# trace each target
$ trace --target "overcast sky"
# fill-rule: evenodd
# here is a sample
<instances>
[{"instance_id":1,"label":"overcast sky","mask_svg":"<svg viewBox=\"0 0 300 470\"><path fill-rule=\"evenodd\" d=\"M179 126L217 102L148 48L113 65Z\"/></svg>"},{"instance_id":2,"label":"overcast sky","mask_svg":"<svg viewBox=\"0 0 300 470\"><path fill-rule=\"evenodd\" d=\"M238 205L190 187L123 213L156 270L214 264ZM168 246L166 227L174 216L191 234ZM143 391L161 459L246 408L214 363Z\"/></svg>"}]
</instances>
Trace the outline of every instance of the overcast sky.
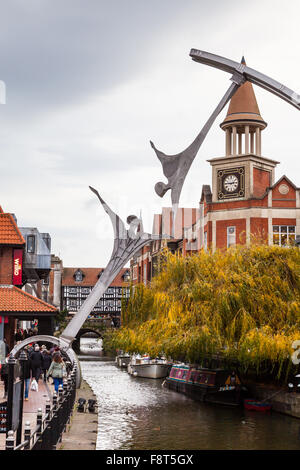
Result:
<instances>
[{"instance_id":1,"label":"overcast sky","mask_svg":"<svg viewBox=\"0 0 300 470\"><path fill-rule=\"evenodd\" d=\"M105 267L112 249L112 230L107 216L88 186L94 186L110 206L125 220L128 215L142 213L145 229L151 232L153 215L170 204L170 192L161 200L153 190L156 181L164 181L160 164L149 144L151 139L160 150L170 154L180 152L190 144L230 84L228 74L191 61L189 54L191 48L201 49L239 61L244 54L247 64L300 93L299 1L257 0L246 1L236 0L59 0L0 0L0 79L6 83L6 105L0 105L0 203L5 211L15 213L20 226L31 226L50 233L52 240L52 252L62 257L65 266ZM299 112L283 101L255 86L255 91L262 116L269 125L262 135L262 155L281 162L276 171L276 180L285 174L300 187L299 128ZM211 184L211 171L206 159L224 155L225 142L224 133L219 126L228 109L220 115L199 152L184 185L180 206L197 208L203 184Z\"/></svg>"}]
</instances>

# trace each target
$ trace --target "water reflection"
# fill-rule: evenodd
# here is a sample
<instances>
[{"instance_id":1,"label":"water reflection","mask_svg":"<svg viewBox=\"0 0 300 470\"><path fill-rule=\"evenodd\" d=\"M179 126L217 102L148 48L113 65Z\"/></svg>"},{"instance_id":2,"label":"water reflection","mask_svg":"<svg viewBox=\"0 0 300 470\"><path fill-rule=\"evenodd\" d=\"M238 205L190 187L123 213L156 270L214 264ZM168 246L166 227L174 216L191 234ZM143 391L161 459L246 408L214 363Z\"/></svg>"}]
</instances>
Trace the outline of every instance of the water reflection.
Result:
<instances>
[{"instance_id":1,"label":"water reflection","mask_svg":"<svg viewBox=\"0 0 300 470\"><path fill-rule=\"evenodd\" d=\"M88 337L81 337L80 340L80 353L83 354L91 355L95 355L99 356L103 348L102 349L102 344L103 342L101 338L97 337L92 337L94 338Z\"/></svg>"},{"instance_id":2,"label":"water reflection","mask_svg":"<svg viewBox=\"0 0 300 470\"><path fill-rule=\"evenodd\" d=\"M92 387L99 400L99 424L97 444L97 449L147 449L151 450L164 449L300 449L299 430L300 420L275 413L263 414L248 411L241 409L233 409L220 406L199 403L181 394L161 387L162 380L135 378L128 375L126 371L118 369L113 362L81 362L83 376Z\"/></svg>"}]
</instances>

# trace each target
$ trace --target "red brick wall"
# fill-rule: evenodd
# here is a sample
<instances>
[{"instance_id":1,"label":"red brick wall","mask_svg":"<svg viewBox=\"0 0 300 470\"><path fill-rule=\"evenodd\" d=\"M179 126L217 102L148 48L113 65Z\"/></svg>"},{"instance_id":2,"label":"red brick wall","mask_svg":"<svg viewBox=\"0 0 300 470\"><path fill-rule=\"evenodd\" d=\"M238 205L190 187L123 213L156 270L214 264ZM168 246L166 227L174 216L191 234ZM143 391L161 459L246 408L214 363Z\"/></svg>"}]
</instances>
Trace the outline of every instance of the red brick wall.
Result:
<instances>
[{"instance_id":1,"label":"red brick wall","mask_svg":"<svg viewBox=\"0 0 300 470\"><path fill-rule=\"evenodd\" d=\"M290 218L273 218L272 221L272 225L292 225L296 226L296 219Z\"/></svg>"},{"instance_id":2,"label":"red brick wall","mask_svg":"<svg viewBox=\"0 0 300 470\"><path fill-rule=\"evenodd\" d=\"M263 195L268 187L270 186L270 172L265 170L262 170L257 168L253 168L253 194L255 197L259 197Z\"/></svg>"},{"instance_id":3,"label":"red brick wall","mask_svg":"<svg viewBox=\"0 0 300 470\"><path fill-rule=\"evenodd\" d=\"M284 178L280 181L280 182L272 191L272 203L273 207L296 207L296 192L292 185ZM286 184L289 188L289 192L286 194L282 194L279 192L279 188L281 184Z\"/></svg>"},{"instance_id":4,"label":"red brick wall","mask_svg":"<svg viewBox=\"0 0 300 470\"><path fill-rule=\"evenodd\" d=\"M13 266L13 248L9 247L2 246L1 248L0 246L0 284L12 284Z\"/></svg>"},{"instance_id":5,"label":"red brick wall","mask_svg":"<svg viewBox=\"0 0 300 470\"><path fill-rule=\"evenodd\" d=\"M258 200L257 199L247 200L232 201L228 202L224 201L225 202L212 203L208 205L208 209L207 212L216 211L227 210L241 208L262 207L267 207L268 205L268 200L267 196L262 199Z\"/></svg>"},{"instance_id":6,"label":"red brick wall","mask_svg":"<svg viewBox=\"0 0 300 470\"><path fill-rule=\"evenodd\" d=\"M227 227L232 226L236 226L236 244L244 244L246 240L246 219L230 219L232 220L216 221L216 248L222 249L227 247Z\"/></svg>"},{"instance_id":7,"label":"red brick wall","mask_svg":"<svg viewBox=\"0 0 300 470\"><path fill-rule=\"evenodd\" d=\"M268 218L252 218L254 217L250 218L250 232L252 237L258 241L265 241L267 244L268 238Z\"/></svg>"}]
</instances>

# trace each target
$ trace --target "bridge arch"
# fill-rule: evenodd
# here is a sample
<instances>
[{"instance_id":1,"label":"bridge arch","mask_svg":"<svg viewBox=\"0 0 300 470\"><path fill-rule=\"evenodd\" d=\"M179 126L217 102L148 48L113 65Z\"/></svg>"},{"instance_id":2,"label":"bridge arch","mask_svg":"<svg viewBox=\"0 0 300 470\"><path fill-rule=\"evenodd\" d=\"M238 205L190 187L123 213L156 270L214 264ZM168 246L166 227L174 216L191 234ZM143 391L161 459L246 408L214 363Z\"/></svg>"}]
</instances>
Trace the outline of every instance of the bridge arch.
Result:
<instances>
[{"instance_id":1,"label":"bridge arch","mask_svg":"<svg viewBox=\"0 0 300 470\"><path fill-rule=\"evenodd\" d=\"M80 329L75 338L72 344L72 347L76 354L80 354L80 338L86 334L87 333L94 333L99 338L103 339L103 337L101 333L95 329L91 327L86 327L88 328L84 328Z\"/></svg>"}]
</instances>

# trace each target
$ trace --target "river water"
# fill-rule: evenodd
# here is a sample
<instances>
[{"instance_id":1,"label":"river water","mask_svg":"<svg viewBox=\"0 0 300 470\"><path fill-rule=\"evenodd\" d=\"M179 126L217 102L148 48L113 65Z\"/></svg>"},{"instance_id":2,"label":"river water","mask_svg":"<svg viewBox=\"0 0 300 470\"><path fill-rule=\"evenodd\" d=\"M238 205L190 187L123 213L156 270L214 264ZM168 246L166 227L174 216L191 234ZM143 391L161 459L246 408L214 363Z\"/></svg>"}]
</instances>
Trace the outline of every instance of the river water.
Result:
<instances>
[{"instance_id":1,"label":"river water","mask_svg":"<svg viewBox=\"0 0 300 470\"><path fill-rule=\"evenodd\" d=\"M157 450L250 449L300 449L300 420L273 412L265 414L215 405L204 404L193 400L181 394L162 387L162 380L148 379L132 377L124 370L120 370L113 361L104 361L96 362L81 361L83 377L89 383L97 397L99 406L99 423L97 441L97 450L143 450Z\"/></svg>"}]
</instances>

